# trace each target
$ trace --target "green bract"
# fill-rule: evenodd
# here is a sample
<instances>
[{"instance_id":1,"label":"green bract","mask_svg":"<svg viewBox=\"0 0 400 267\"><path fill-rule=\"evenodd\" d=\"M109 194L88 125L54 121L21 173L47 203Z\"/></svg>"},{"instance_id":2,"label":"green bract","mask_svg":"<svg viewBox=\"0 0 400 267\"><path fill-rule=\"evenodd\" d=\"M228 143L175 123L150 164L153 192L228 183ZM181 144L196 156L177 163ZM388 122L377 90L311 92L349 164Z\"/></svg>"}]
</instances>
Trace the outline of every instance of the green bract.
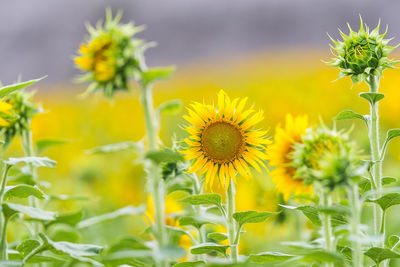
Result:
<instances>
[{"instance_id":1,"label":"green bract","mask_svg":"<svg viewBox=\"0 0 400 267\"><path fill-rule=\"evenodd\" d=\"M89 35L88 41L81 45L79 50L80 56L75 58L75 63L85 74L78 80L91 82L86 93L90 93L98 90L102 90L106 97L111 97L118 90L125 90L129 89L129 79L142 69L141 64L142 52L149 46L140 39L134 38L135 34L143 30L144 27L136 27L133 23L123 24L120 23L121 13L119 13L113 18L109 8L106 12L106 19L103 26L100 22L94 27L88 25L87 28Z\"/></svg>"},{"instance_id":2,"label":"green bract","mask_svg":"<svg viewBox=\"0 0 400 267\"><path fill-rule=\"evenodd\" d=\"M15 136L22 135L23 131L29 131L30 127L30 122L33 117L37 114L41 112L41 108L37 104L32 102L32 98L34 94L34 92L19 91L11 94L5 97L4 101L12 106L12 110L7 119L6 119L9 123L9 125L0 127L0 134L4 137L5 141L5 147L9 144Z\"/></svg>"},{"instance_id":3,"label":"green bract","mask_svg":"<svg viewBox=\"0 0 400 267\"><path fill-rule=\"evenodd\" d=\"M360 175L360 160L357 152L354 148L353 144L349 142L348 134L329 129L325 125L315 129L309 128L307 133L303 138L303 143L299 143L295 144L293 154L292 166L297 169L296 176L304 179L305 184L310 184L317 182L332 190L337 186L346 185L350 179Z\"/></svg>"},{"instance_id":4,"label":"green bract","mask_svg":"<svg viewBox=\"0 0 400 267\"><path fill-rule=\"evenodd\" d=\"M384 39L387 32L379 35L380 23L371 33L366 25L364 29L362 18L361 20L359 32L354 31L349 27L350 33L347 35L340 31L343 41L335 41L332 37L331 39L335 45L331 47L335 50L333 53L335 57L329 64L340 69L339 78L350 76L353 83L365 81L370 76L381 76L384 69L389 68L393 68L399 61L392 61L387 57L389 54L395 47L388 46L388 44L391 39Z\"/></svg>"}]
</instances>

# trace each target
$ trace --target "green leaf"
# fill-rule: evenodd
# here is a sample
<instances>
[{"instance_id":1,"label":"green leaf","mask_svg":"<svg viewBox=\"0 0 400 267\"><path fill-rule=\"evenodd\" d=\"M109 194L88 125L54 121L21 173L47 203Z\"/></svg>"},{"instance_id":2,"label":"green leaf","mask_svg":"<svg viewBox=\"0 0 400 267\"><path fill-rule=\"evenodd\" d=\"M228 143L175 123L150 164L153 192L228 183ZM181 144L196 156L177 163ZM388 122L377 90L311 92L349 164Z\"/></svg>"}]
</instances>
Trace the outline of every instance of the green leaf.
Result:
<instances>
[{"instance_id":1,"label":"green leaf","mask_svg":"<svg viewBox=\"0 0 400 267\"><path fill-rule=\"evenodd\" d=\"M47 77L48 76L44 76L38 79L35 79L19 83L17 83L6 86L0 88L0 98L2 98L13 92L27 87Z\"/></svg>"},{"instance_id":2,"label":"green leaf","mask_svg":"<svg viewBox=\"0 0 400 267\"><path fill-rule=\"evenodd\" d=\"M373 247L364 253L364 254L370 258L378 265L384 260L389 259L396 258L400 258L400 254L397 253L389 249L376 247Z\"/></svg>"},{"instance_id":3,"label":"green leaf","mask_svg":"<svg viewBox=\"0 0 400 267\"><path fill-rule=\"evenodd\" d=\"M157 112L159 113L166 112L164 113L174 114L179 113L181 110L183 105L181 100L179 99L175 99L173 100L167 101L163 103L157 108Z\"/></svg>"},{"instance_id":4,"label":"green leaf","mask_svg":"<svg viewBox=\"0 0 400 267\"><path fill-rule=\"evenodd\" d=\"M362 93L360 93L359 96L365 99L372 105L381 100L385 97L385 95L381 93L377 93L369 92L368 93L364 92Z\"/></svg>"},{"instance_id":5,"label":"green leaf","mask_svg":"<svg viewBox=\"0 0 400 267\"><path fill-rule=\"evenodd\" d=\"M303 257L303 261L312 261L325 262L323 263L330 262L334 263L338 266L344 266L344 260L342 256L336 253L318 249L306 249L303 254L302 252Z\"/></svg>"},{"instance_id":6,"label":"green leaf","mask_svg":"<svg viewBox=\"0 0 400 267\"><path fill-rule=\"evenodd\" d=\"M268 212L250 211L245 211L241 212L237 212L233 214L233 218L236 220L240 227L247 223L259 223L263 222L268 219L268 218L277 214L279 213L275 212Z\"/></svg>"},{"instance_id":7,"label":"green leaf","mask_svg":"<svg viewBox=\"0 0 400 267\"><path fill-rule=\"evenodd\" d=\"M57 215L55 220L50 222L49 225L54 224L60 223L63 224L67 224L73 226L77 225L82 220L83 214L82 210L80 210L75 212L58 215Z\"/></svg>"},{"instance_id":8,"label":"green leaf","mask_svg":"<svg viewBox=\"0 0 400 267\"><path fill-rule=\"evenodd\" d=\"M400 236L396 235L392 235L388 238L387 239L387 244L389 248L393 249L393 248L398 246L398 244L399 246Z\"/></svg>"},{"instance_id":9,"label":"green leaf","mask_svg":"<svg viewBox=\"0 0 400 267\"><path fill-rule=\"evenodd\" d=\"M364 194L365 192L370 191L372 187L371 188L371 183L369 179L365 178L364 178L360 180L359 185L360 194ZM391 184L397 182L397 178L391 177L383 177L382 180L382 184L383 186Z\"/></svg>"},{"instance_id":10,"label":"green leaf","mask_svg":"<svg viewBox=\"0 0 400 267\"><path fill-rule=\"evenodd\" d=\"M317 226L321 226L322 224L321 220L319 216L319 212L317 208L313 206L307 205L297 207L284 205L279 205L281 206L288 209L294 210L298 210L302 212L313 224Z\"/></svg>"},{"instance_id":11,"label":"green leaf","mask_svg":"<svg viewBox=\"0 0 400 267\"><path fill-rule=\"evenodd\" d=\"M206 266L206 263L203 261L195 261L193 262L181 262L174 265L172 266L175 267L202 267Z\"/></svg>"},{"instance_id":12,"label":"green leaf","mask_svg":"<svg viewBox=\"0 0 400 267\"><path fill-rule=\"evenodd\" d=\"M28 239L23 241L16 247L16 248L20 254L24 257L30 253L31 251L40 246L40 242L36 240L32 239Z\"/></svg>"},{"instance_id":13,"label":"green leaf","mask_svg":"<svg viewBox=\"0 0 400 267\"><path fill-rule=\"evenodd\" d=\"M56 213L52 212L46 211L36 208L12 203L3 203L2 206L4 215L9 218L15 214L19 212L28 216L33 219L40 220L48 221L55 220Z\"/></svg>"},{"instance_id":14,"label":"green leaf","mask_svg":"<svg viewBox=\"0 0 400 267\"><path fill-rule=\"evenodd\" d=\"M228 235L224 233L212 232L214 233L210 233L206 236L209 236L207 237L213 239L218 242L223 241L228 239Z\"/></svg>"},{"instance_id":15,"label":"green leaf","mask_svg":"<svg viewBox=\"0 0 400 267\"><path fill-rule=\"evenodd\" d=\"M175 69L174 67L162 67L158 68L153 68L146 71L143 71L141 74L142 80L145 85L151 84L157 80L164 80L170 78L171 75Z\"/></svg>"},{"instance_id":16,"label":"green leaf","mask_svg":"<svg viewBox=\"0 0 400 267\"><path fill-rule=\"evenodd\" d=\"M355 112L351 110L343 110L345 111L341 111L334 119L335 120L339 120L352 119L357 118L355 119L360 119L366 123L368 122L366 118L362 115Z\"/></svg>"},{"instance_id":17,"label":"green leaf","mask_svg":"<svg viewBox=\"0 0 400 267\"><path fill-rule=\"evenodd\" d=\"M264 263L282 261L286 261L296 256L292 255L276 252L263 252L258 254L252 255L249 256L249 260L252 262L259 263Z\"/></svg>"},{"instance_id":18,"label":"green leaf","mask_svg":"<svg viewBox=\"0 0 400 267\"><path fill-rule=\"evenodd\" d=\"M84 228L107 221L112 220L119 217L127 215L133 215L142 214L145 210L144 206L132 207L134 206L127 206L125 207L112 212L101 215L84 220L78 223L77 226L79 228Z\"/></svg>"},{"instance_id":19,"label":"green leaf","mask_svg":"<svg viewBox=\"0 0 400 267\"><path fill-rule=\"evenodd\" d=\"M36 186L22 184L18 185L12 186L6 186L5 191L4 198L7 200L13 198L26 198L32 196L33 196L39 199L45 199L46 195Z\"/></svg>"},{"instance_id":20,"label":"green leaf","mask_svg":"<svg viewBox=\"0 0 400 267\"><path fill-rule=\"evenodd\" d=\"M102 154L118 152L126 150L132 150L143 151L143 145L141 142L137 142L125 141L127 142L122 142L118 143L110 144L98 147L92 149L87 151L87 153L94 154Z\"/></svg>"},{"instance_id":21,"label":"green leaf","mask_svg":"<svg viewBox=\"0 0 400 267\"><path fill-rule=\"evenodd\" d=\"M151 248L149 247L142 241L138 238L133 236L127 236L118 241L116 244L112 245L108 251L108 253L113 253L118 251L129 250L151 250Z\"/></svg>"},{"instance_id":22,"label":"green leaf","mask_svg":"<svg viewBox=\"0 0 400 267\"><path fill-rule=\"evenodd\" d=\"M379 204L383 211L394 205L396 205L400 204L400 193L389 193L377 199L371 201Z\"/></svg>"},{"instance_id":23,"label":"green leaf","mask_svg":"<svg viewBox=\"0 0 400 267\"><path fill-rule=\"evenodd\" d=\"M223 206L222 205L222 199L220 195L219 194L210 193L206 194L201 194L189 196L179 201L193 205L215 205L219 207Z\"/></svg>"},{"instance_id":24,"label":"green leaf","mask_svg":"<svg viewBox=\"0 0 400 267\"><path fill-rule=\"evenodd\" d=\"M180 218L179 223L181 226L185 226L190 225L198 229L203 225L206 224L214 223L208 220L208 219L196 217L189 216L185 216L185 217Z\"/></svg>"},{"instance_id":25,"label":"green leaf","mask_svg":"<svg viewBox=\"0 0 400 267\"><path fill-rule=\"evenodd\" d=\"M196 255L201 254L208 254L214 252L216 252L226 256L226 250L227 250L229 246L225 245L221 245L214 243L204 243L191 247L190 249L191 253Z\"/></svg>"},{"instance_id":26,"label":"green leaf","mask_svg":"<svg viewBox=\"0 0 400 267\"><path fill-rule=\"evenodd\" d=\"M146 154L145 158L150 160L154 162L156 164L160 164L164 162L183 162L184 160L183 156L180 152L174 151L170 149L162 149L164 150L159 150L151 151Z\"/></svg>"},{"instance_id":27,"label":"green leaf","mask_svg":"<svg viewBox=\"0 0 400 267\"><path fill-rule=\"evenodd\" d=\"M56 163L56 161L52 160L47 157L23 157L19 158L9 158L8 160L4 160L4 164L5 163L9 165L15 165L20 163L31 164L36 167L55 167Z\"/></svg>"},{"instance_id":28,"label":"green leaf","mask_svg":"<svg viewBox=\"0 0 400 267\"><path fill-rule=\"evenodd\" d=\"M0 260L0 266L3 267L21 267L23 266L21 261L7 260Z\"/></svg>"},{"instance_id":29,"label":"green leaf","mask_svg":"<svg viewBox=\"0 0 400 267\"><path fill-rule=\"evenodd\" d=\"M400 136L400 129L389 129L387 133L386 138L383 145L381 154L380 159L381 160L383 160L384 156L386 153L387 147L390 141L395 138Z\"/></svg>"},{"instance_id":30,"label":"green leaf","mask_svg":"<svg viewBox=\"0 0 400 267\"><path fill-rule=\"evenodd\" d=\"M167 245L161 247L157 256L161 258L162 259L178 259L184 257L186 254L186 250L183 248L177 245Z\"/></svg>"},{"instance_id":31,"label":"green leaf","mask_svg":"<svg viewBox=\"0 0 400 267\"><path fill-rule=\"evenodd\" d=\"M46 232L49 237L54 241L64 241L71 242L75 243L80 241L80 235L77 229L76 230L73 226L66 224L52 224L52 225L46 228Z\"/></svg>"},{"instance_id":32,"label":"green leaf","mask_svg":"<svg viewBox=\"0 0 400 267\"><path fill-rule=\"evenodd\" d=\"M39 155L46 149L51 147L65 144L69 142L68 140L56 139L41 139L43 140L38 140L36 143L36 150L38 155Z\"/></svg>"}]
</instances>

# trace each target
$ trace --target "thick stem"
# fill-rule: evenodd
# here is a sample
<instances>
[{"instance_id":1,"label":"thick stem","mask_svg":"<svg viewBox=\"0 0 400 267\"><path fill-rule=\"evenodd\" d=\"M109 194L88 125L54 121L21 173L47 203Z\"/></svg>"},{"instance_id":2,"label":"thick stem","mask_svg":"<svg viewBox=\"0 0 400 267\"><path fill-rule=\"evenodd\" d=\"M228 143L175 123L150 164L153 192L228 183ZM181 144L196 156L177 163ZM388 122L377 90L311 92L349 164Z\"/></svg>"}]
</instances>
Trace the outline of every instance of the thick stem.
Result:
<instances>
[{"instance_id":1,"label":"thick stem","mask_svg":"<svg viewBox=\"0 0 400 267\"><path fill-rule=\"evenodd\" d=\"M7 241L6 237L7 231L6 233L8 221L4 216L3 212L1 212L0 215L0 260L6 260L7 258ZM7 165L4 166L4 169L1 181L0 190L0 207L2 206L4 198L4 194L7 181L7 178L8 172L11 166L7 164Z\"/></svg>"},{"instance_id":2,"label":"thick stem","mask_svg":"<svg viewBox=\"0 0 400 267\"><path fill-rule=\"evenodd\" d=\"M371 153L371 159L373 162L372 173L374 182L378 191L381 191L382 185L381 179L382 177L382 163L380 160L380 152L379 129L379 109L378 102L370 103L370 113L369 134ZM378 205L375 205L374 214L374 232L377 236L379 234L382 222L382 213ZM370 93L378 93L379 85L379 77L374 76L370 76L367 81L370 88Z\"/></svg>"},{"instance_id":3,"label":"thick stem","mask_svg":"<svg viewBox=\"0 0 400 267\"><path fill-rule=\"evenodd\" d=\"M161 247L167 244L165 228L165 208L164 204L165 196L164 182L161 176L160 168L151 162L147 162L145 166L148 174L150 182L152 185L152 192L154 204L155 214L155 231L158 243ZM155 120L153 103L152 92L152 88L141 83L141 101L143 108L147 137L149 151L157 149L157 128ZM158 265L162 267L168 266L168 262L161 260Z\"/></svg>"},{"instance_id":4,"label":"thick stem","mask_svg":"<svg viewBox=\"0 0 400 267\"><path fill-rule=\"evenodd\" d=\"M230 245L230 255L232 262L236 263L238 260L238 247L237 228L236 223L233 217L233 215L235 211L235 186L233 181L231 179L227 192L227 210L228 210L227 214L228 230L228 234Z\"/></svg>"},{"instance_id":5,"label":"thick stem","mask_svg":"<svg viewBox=\"0 0 400 267\"><path fill-rule=\"evenodd\" d=\"M333 245L333 238L331 221L331 217L330 215L326 213L322 213L321 215L322 219L323 237L324 235L325 245L325 249L330 252L334 252L336 250L335 249ZM327 207L331 206L332 202L330 192L327 192L323 190L323 191L320 195L320 201L321 205ZM325 267L334 267L333 263L326 263Z\"/></svg>"},{"instance_id":6,"label":"thick stem","mask_svg":"<svg viewBox=\"0 0 400 267\"><path fill-rule=\"evenodd\" d=\"M359 193L358 184L354 182L351 186L348 191L348 195L351 205L352 214L351 219L351 232L353 248L353 267L363 267L363 258L360 240L360 231L359 229L361 213L361 206L359 197Z\"/></svg>"}]
</instances>

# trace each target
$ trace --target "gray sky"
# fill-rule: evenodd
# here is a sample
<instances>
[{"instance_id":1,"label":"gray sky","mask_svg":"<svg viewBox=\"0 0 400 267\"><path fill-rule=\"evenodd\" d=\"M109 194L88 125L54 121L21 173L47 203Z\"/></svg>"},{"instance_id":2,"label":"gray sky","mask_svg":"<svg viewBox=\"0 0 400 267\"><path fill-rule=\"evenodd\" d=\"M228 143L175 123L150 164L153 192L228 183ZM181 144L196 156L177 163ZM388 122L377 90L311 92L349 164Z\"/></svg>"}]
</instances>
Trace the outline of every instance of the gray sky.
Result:
<instances>
[{"instance_id":1,"label":"gray sky","mask_svg":"<svg viewBox=\"0 0 400 267\"><path fill-rule=\"evenodd\" d=\"M365 22L374 27L380 17L384 25L389 24L389 36L400 36L400 1L396 0L220 0L36 0L2 0L0 5L0 79L4 84L14 81L20 73L25 80L48 74L49 78L45 82L50 83L69 82L78 72L73 66L72 57L86 33L84 22L89 21L93 23L104 16L104 10L106 6L124 10L124 21L134 20L138 24L146 24L149 28L139 36L157 42L159 46L148 52L149 65L164 65L173 64L179 67L187 63L218 58L236 58L253 51L311 45L328 49L327 31L337 38L337 27L344 28L347 21L357 30L359 22L358 14L362 14Z\"/></svg>"}]
</instances>

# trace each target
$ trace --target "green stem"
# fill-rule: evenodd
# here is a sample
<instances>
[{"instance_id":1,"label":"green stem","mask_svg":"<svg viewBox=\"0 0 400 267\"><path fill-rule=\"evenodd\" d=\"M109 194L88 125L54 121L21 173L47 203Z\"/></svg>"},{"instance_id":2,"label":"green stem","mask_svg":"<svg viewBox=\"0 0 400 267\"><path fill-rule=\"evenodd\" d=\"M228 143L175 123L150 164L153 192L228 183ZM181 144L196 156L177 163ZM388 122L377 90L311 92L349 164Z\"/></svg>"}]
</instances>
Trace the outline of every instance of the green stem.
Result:
<instances>
[{"instance_id":1,"label":"green stem","mask_svg":"<svg viewBox=\"0 0 400 267\"><path fill-rule=\"evenodd\" d=\"M353 183L349 189L348 195L351 205L352 214L351 219L351 228L353 248L353 267L363 267L363 258L360 240L359 237L360 232L359 228L361 213L361 206L359 196L359 191L357 183Z\"/></svg>"},{"instance_id":2,"label":"green stem","mask_svg":"<svg viewBox=\"0 0 400 267\"><path fill-rule=\"evenodd\" d=\"M7 232L6 231L7 229L8 219L5 218L3 212L1 212L0 217L0 231L1 235L0 236L0 260L6 260L7 258L7 240L6 236ZM7 178L8 172L11 167L11 165L5 164L4 169L1 181L0 190L0 207L2 206L4 199L4 194L7 181Z\"/></svg>"},{"instance_id":3,"label":"green stem","mask_svg":"<svg viewBox=\"0 0 400 267\"><path fill-rule=\"evenodd\" d=\"M321 215L322 219L323 235L324 235L325 245L325 249L330 252L334 252L335 250L333 244L333 237L332 232L331 217L329 214L323 213ZM327 207L331 206L332 202L330 193L328 192L323 191L320 195L320 201L321 205ZM326 263L325 267L334 267L333 263Z\"/></svg>"},{"instance_id":4,"label":"green stem","mask_svg":"<svg viewBox=\"0 0 400 267\"><path fill-rule=\"evenodd\" d=\"M228 234L230 245L230 255L232 262L237 263L238 259L238 242L239 238L237 236L237 232L236 234L237 228L236 223L233 217L233 215L235 211L235 187L234 183L231 178L227 192L227 207L228 211L227 214L228 230Z\"/></svg>"},{"instance_id":5,"label":"green stem","mask_svg":"<svg viewBox=\"0 0 400 267\"><path fill-rule=\"evenodd\" d=\"M196 174L191 175L193 182L193 190L194 194L201 194L202 192L201 184L200 183ZM198 230L198 244L201 244L206 242L206 230L204 224L203 226L202 224ZM199 216L203 216L202 215L201 205L195 205L194 208L195 213ZM198 260L204 260L206 259L206 255L202 254L198 255Z\"/></svg>"},{"instance_id":6,"label":"green stem","mask_svg":"<svg viewBox=\"0 0 400 267\"><path fill-rule=\"evenodd\" d=\"M160 246L163 246L167 244L165 226L165 208L164 204L165 196L165 186L161 176L161 171L158 166L151 162L147 162L145 165L152 187L152 191L155 213L155 231L157 240ZM154 113L152 93L152 88L142 83L141 84L141 101L143 108L147 137L149 151L155 150L158 148L157 143L157 130ZM168 262L162 260L158 263L160 267L168 266Z\"/></svg>"},{"instance_id":7,"label":"green stem","mask_svg":"<svg viewBox=\"0 0 400 267\"><path fill-rule=\"evenodd\" d=\"M370 112L369 135L371 151L371 158L374 163L372 168L373 180L375 184L378 191L381 191L382 185L381 178L382 180L382 163L380 160L380 153L379 130L379 109L378 102L370 103ZM379 234L382 223L382 213L379 206L375 204L374 215L374 231L375 235ZM379 85L379 77L374 76L370 76L367 82L370 88L370 93L378 93ZM384 239L381 245L385 244L384 243Z\"/></svg>"}]
</instances>

